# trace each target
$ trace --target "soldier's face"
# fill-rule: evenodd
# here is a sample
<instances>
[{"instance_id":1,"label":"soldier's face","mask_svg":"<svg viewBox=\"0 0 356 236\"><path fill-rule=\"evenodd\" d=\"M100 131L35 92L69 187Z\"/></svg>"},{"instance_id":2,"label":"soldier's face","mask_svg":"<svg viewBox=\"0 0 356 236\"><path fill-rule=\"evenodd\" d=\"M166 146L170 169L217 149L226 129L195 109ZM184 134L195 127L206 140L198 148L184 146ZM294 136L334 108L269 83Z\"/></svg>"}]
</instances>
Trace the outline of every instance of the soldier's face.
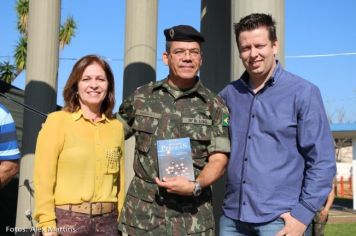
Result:
<instances>
[{"instance_id":1,"label":"soldier's face","mask_svg":"<svg viewBox=\"0 0 356 236\"><path fill-rule=\"evenodd\" d=\"M172 41L170 51L163 54L163 62L169 66L170 74L169 76L178 80L194 80L202 64L202 60L201 49L199 43L195 42L188 42Z\"/></svg>"}]
</instances>

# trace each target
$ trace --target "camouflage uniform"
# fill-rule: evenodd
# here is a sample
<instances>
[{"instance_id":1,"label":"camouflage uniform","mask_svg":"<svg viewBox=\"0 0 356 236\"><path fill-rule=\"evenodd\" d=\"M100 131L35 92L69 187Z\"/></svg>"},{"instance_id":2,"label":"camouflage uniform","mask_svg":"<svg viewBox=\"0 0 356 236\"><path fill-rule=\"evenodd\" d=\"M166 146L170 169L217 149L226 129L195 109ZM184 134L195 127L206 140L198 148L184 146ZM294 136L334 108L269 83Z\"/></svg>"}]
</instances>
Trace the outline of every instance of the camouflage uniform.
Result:
<instances>
[{"instance_id":1,"label":"camouflage uniform","mask_svg":"<svg viewBox=\"0 0 356 236\"><path fill-rule=\"evenodd\" d=\"M324 208L321 208L316 214L312 222L312 236L324 236L325 226L328 220L328 217L325 222L321 222L320 216L321 210Z\"/></svg>"},{"instance_id":2,"label":"camouflage uniform","mask_svg":"<svg viewBox=\"0 0 356 236\"><path fill-rule=\"evenodd\" d=\"M158 82L152 82L139 88L128 98L122 104L119 111L119 117L126 126L125 130L126 138L135 133L136 143L134 161L134 167L135 175L128 190L120 221L119 228L130 235L214 235L214 220L212 210L212 195L210 187L204 189L200 197L180 196L168 193L163 189L159 189L153 178L158 176L156 141L160 139L167 139L189 137L191 141L193 161L195 174L197 176L206 164L211 153L216 152L230 152L227 123L223 120L228 117L228 109L223 105L222 100L202 85L199 80L193 88L187 91L179 91L170 87L166 79Z\"/></svg>"}]
</instances>

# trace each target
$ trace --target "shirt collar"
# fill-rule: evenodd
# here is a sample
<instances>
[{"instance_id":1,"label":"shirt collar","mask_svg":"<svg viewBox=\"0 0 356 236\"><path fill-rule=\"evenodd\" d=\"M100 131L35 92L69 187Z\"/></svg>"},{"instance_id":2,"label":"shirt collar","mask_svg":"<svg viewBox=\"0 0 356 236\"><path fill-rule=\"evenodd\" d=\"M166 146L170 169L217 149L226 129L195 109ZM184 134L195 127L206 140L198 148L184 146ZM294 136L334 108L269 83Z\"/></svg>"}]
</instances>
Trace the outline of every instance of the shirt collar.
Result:
<instances>
[{"instance_id":1,"label":"shirt collar","mask_svg":"<svg viewBox=\"0 0 356 236\"><path fill-rule=\"evenodd\" d=\"M267 81L266 85L268 85L272 86L276 84L280 78L280 76L279 76L283 69L278 60L276 60L276 65L272 74L268 81ZM249 84L249 75L247 71L245 69L245 71L240 78L244 85L249 88L252 87Z\"/></svg>"},{"instance_id":2,"label":"shirt collar","mask_svg":"<svg viewBox=\"0 0 356 236\"><path fill-rule=\"evenodd\" d=\"M276 68L275 66L274 71L270 79L271 82L269 82L272 86L276 84L280 78L280 76L279 76L282 71L282 67L278 60L276 60Z\"/></svg>"},{"instance_id":3,"label":"shirt collar","mask_svg":"<svg viewBox=\"0 0 356 236\"><path fill-rule=\"evenodd\" d=\"M80 120L78 119L82 118L86 119L83 114L82 110L80 109L78 109L78 110L72 113L72 119L75 121ZM101 118L98 122L106 121L110 121L109 120L103 112Z\"/></svg>"}]
</instances>

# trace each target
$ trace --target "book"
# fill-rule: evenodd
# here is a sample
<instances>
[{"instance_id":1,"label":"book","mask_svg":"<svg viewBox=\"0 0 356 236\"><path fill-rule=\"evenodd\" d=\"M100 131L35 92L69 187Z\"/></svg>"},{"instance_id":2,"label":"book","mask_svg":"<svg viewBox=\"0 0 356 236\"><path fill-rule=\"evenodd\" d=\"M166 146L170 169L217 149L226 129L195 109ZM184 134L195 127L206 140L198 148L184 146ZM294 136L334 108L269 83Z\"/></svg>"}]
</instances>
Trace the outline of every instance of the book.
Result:
<instances>
[{"instance_id":1,"label":"book","mask_svg":"<svg viewBox=\"0 0 356 236\"><path fill-rule=\"evenodd\" d=\"M165 177L183 176L187 178L188 180L193 181L195 180L190 140L189 138L176 138L178 139L173 139L157 140L158 165L159 169L159 177L161 180Z\"/></svg>"}]
</instances>

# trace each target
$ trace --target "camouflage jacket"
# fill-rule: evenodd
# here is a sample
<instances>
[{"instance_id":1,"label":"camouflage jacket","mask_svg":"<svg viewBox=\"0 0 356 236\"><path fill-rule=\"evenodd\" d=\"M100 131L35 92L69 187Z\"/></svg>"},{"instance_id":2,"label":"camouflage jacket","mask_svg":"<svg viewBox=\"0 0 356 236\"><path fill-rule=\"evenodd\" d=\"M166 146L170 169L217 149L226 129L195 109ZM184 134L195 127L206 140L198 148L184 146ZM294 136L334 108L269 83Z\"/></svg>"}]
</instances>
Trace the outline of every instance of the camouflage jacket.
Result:
<instances>
[{"instance_id":1,"label":"camouflage jacket","mask_svg":"<svg viewBox=\"0 0 356 236\"><path fill-rule=\"evenodd\" d=\"M126 138L134 134L136 139L134 162L135 176L132 181L129 188L121 217L120 229L132 235L148 234L157 235L182 235L196 233L213 232L214 224L211 202L211 188L206 188L198 198L184 197L172 194L168 194L163 190L158 188L153 179L158 176L156 140L189 137L191 142L192 153L195 176L197 177L208 161L208 156L215 152L230 153L230 144L228 136L228 111L220 98L202 85L199 80L192 89L185 91L176 90L169 86L166 79L158 82L152 82L139 88L129 97L124 101L119 110L119 119L124 122Z\"/></svg>"}]
</instances>

